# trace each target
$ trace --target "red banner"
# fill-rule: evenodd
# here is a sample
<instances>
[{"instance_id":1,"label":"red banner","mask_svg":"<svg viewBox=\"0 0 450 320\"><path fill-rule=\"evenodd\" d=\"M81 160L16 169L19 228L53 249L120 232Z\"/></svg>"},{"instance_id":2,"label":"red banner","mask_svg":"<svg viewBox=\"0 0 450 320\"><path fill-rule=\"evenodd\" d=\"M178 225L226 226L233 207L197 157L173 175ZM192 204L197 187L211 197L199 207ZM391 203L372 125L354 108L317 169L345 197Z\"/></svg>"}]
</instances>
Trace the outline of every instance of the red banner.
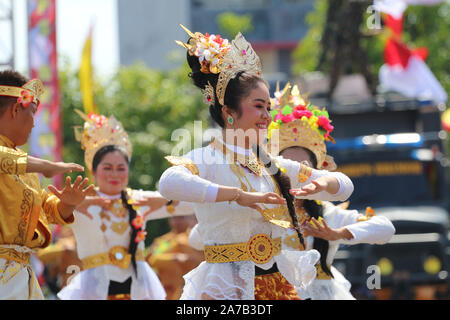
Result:
<instances>
[{"instance_id":1,"label":"red banner","mask_svg":"<svg viewBox=\"0 0 450 320\"><path fill-rule=\"evenodd\" d=\"M30 154L37 157L54 161L62 161L62 136L61 125L60 96L57 65L56 24L56 0L28 0L28 24L29 60L30 74L31 78L39 78L44 83L46 91L43 96L37 113L35 117L35 126L30 137L29 150ZM58 187L62 186L62 177L58 176L53 179L53 184Z\"/></svg>"}]
</instances>

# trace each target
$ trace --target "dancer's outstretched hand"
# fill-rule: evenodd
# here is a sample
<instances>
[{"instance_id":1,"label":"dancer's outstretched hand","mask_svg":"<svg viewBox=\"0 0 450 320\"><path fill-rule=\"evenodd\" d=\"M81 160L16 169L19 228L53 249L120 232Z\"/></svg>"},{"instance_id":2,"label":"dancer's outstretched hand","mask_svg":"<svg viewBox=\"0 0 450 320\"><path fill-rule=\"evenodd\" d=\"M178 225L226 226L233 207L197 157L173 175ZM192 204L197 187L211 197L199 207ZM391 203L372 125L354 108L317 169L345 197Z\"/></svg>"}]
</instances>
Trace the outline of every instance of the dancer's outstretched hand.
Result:
<instances>
[{"instance_id":1,"label":"dancer's outstretched hand","mask_svg":"<svg viewBox=\"0 0 450 320\"><path fill-rule=\"evenodd\" d=\"M239 205L254 208L256 209L258 203L271 204L286 204L286 200L280 196L276 193L272 192L267 193L255 192L251 192L239 191L241 192L239 197L236 201Z\"/></svg>"},{"instance_id":2,"label":"dancer's outstretched hand","mask_svg":"<svg viewBox=\"0 0 450 320\"><path fill-rule=\"evenodd\" d=\"M110 199L101 197L99 196L86 196L84 200L78 205L76 206L76 210L80 212L85 215L91 219L93 219L92 215L88 212L88 208L91 206L99 206L107 210L110 206L112 202Z\"/></svg>"},{"instance_id":3,"label":"dancer's outstretched hand","mask_svg":"<svg viewBox=\"0 0 450 320\"><path fill-rule=\"evenodd\" d=\"M147 195L143 196L143 198L139 200L134 200L133 205L138 206L147 206L150 208L144 213L144 217L161 208L166 205L170 201L160 195L156 194L157 195ZM178 203L178 201L174 201L172 202L175 207Z\"/></svg>"},{"instance_id":4,"label":"dancer's outstretched hand","mask_svg":"<svg viewBox=\"0 0 450 320\"><path fill-rule=\"evenodd\" d=\"M323 180L318 179L316 180L312 180L311 183L310 183L299 189L291 189L289 193L297 197L304 197L324 191L326 191L328 187L328 182Z\"/></svg>"},{"instance_id":5,"label":"dancer's outstretched hand","mask_svg":"<svg viewBox=\"0 0 450 320\"><path fill-rule=\"evenodd\" d=\"M89 181L87 177L83 180L82 176L78 176L73 184L71 184L71 177L67 176L64 188L61 191L52 185L47 186L50 191L61 200L58 205L58 209L63 218L67 218L70 217L75 207L81 203L85 199L86 195L94 189L94 185L91 185L85 188L84 188Z\"/></svg>"},{"instance_id":6,"label":"dancer's outstretched hand","mask_svg":"<svg viewBox=\"0 0 450 320\"><path fill-rule=\"evenodd\" d=\"M310 222L306 222L301 226L302 232L305 237L310 236L310 235L316 238L320 238L329 241L334 241L342 239L352 239L353 235L345 228L341 228L335 229L329 227L324 219L320 216L319 220L312 218Z\"/></svg>"}]
</instances>

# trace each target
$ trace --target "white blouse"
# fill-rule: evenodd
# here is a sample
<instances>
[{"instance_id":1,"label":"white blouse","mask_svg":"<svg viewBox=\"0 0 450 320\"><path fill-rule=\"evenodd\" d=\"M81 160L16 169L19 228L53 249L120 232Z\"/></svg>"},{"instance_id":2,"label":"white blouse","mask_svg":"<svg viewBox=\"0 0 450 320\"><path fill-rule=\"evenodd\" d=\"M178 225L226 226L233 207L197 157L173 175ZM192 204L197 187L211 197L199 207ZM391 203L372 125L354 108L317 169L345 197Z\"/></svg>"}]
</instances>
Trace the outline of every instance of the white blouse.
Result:
<instances>
[{"instance_id":1,"label":"white blouse","mask_svg":"<svg viewBox=\"0 0 450 320\"><path fill-rule=\"evenodd\" d=\"M277 188L271 177L267 173L260 176L244 170L245 176L244 182L234 173L225 155L210 145L203 148L193 150L183 157L193 163L198 171L198 175L194 175L190 170L183 166L175 166L166 170L161 177L159 187L161 194L168 199L193 202L198 223L198 228L206 246L212 246L247 242L254 235L263 233L274 239L285 235L287 231L278 225L269 223L263 215L256 210L233 203L212 201L206 196L221 185L241 188L243 182L249 190L254 190L258 192L274 192ZM185 276L185 286L181 299L202 299L206 297L216 299L254 299L254 288L255 262L250 261L223 263L212 263L204 262ZM306 287L310 281L315 278L315 264L319 258L317 250L303 251L284 250L286 245L282 244L282 252L263 265L257 264L260 268L268 270L276 261L279 270L290 283L298 287ZM298 178L301 167L300 163L277 157L279 165L285 168L294 188L300 187L321 176L326 175L334 176L339 181L340 187L339 192L334 195L323 192L314 196L323 200L346 200L351 194L353 190L353 185L349 178L341 173L331 173L326 171L312 170L312 174L305 182L300 183ZM264 205L268 210L280 207L277 205ZM246 155L251 151L245 150Z\"/></svg>"},{"instance_id":2,"label":"white blouse","mask_svg":"<svg viewBox=\"0 0 450 320\"><path fill-rule=\"evenodd\" d=\"M136 300L150 299L155 300L165 300L165 292L158 278L146 261L137 261L137 278L131 264L126 270L114 265L106 265L82 271L75 276L68 285L57 294L59 298L65 300L103 300L107 298L109 281L123 282L132 276L131 293L131 299ZM131 230L128 214L124 217L117 217L112 214L108 214L109 218L106 222L102 216L103 207L92 205L87 210L92 218L78 211L74 211L75 221L70 225L76 239L78 256L81 260L91 256L107 252L115 246L129 247ZM172 214L168 212L165 206L148 214L145 219L145 223L151 220L170 217L174 215L190 215L194 213L192 205L180 201ZM140 200L145 196L159 195L159 192L137 190L133 190L131 199ZM121 195L111 196L98 192L99 196L113 200L119 199ZM148 209L146 205L138 208L137 215L143 216ZM122 229L119 233L111 228L113 222ZM137 250L144 250L144 240L138 244ZM105 223L108 227L102 232L101 225Z\"/></svg>"}]
</instances>

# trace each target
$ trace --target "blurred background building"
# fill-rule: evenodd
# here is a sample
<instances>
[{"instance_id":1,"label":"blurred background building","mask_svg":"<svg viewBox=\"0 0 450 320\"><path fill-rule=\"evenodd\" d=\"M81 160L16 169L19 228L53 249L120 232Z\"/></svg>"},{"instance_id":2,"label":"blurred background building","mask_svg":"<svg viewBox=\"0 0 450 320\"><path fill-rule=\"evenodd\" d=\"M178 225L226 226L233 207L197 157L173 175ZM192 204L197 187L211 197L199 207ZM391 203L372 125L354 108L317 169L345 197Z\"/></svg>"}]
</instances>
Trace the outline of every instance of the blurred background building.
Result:
<instances>
[{"instance_id":1,"label":"blurred background building","mask_svg":"<svg viewBox=\"0 0 450 320\"><path fill-rule=\"evenodd\" d=\"M250 1L230 0L185 0L155 1L137 0L130 1L124 0L118 0L119 40L121 64L129 65L141 60L150 67L160 69L168 69L179 65L170 60L170 53L177 49L173 39L187 40L187 35L179 26L180 22L192 31L213 34L220 34L224 37L231 39L235 35L226 35L219 24L220 16L229 11L239 15L251 16L251 28L243 34L253 47L261 59L265 78L271 83L288 80L291 75L292 65L292 53L309 29L305 21L306 16L313 8L315 0L254 0Z\"/></svg>"},{"instance_id":2,"label":"blurred background building","mask_svg":"<svg viewBox=\"0 0 450 320\"><path fill-rule=\"evenodd\" d=\"M12 1L4 1L0 3L0 61L0 68L13 67L15 62L14 47L14 19Z\"/></svg>"}]
</instances>

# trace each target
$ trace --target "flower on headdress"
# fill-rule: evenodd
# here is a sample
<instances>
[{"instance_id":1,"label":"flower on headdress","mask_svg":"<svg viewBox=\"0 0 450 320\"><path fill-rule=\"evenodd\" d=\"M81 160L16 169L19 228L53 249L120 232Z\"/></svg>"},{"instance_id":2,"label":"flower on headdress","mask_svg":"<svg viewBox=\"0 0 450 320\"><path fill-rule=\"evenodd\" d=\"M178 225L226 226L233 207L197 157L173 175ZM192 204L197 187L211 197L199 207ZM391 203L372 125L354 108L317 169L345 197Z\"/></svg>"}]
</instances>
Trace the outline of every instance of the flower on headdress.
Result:
<instances>
[{"instance_id":1,"label":"flower on headdress","mask_svg":"<svg viewBox=\"0 0 450 320\"><path fill-rule=\"evenodd\" d=\"M227 39L223 39L218 35L209 35L207 32L200 40L196 42L196 47L191 48L190 52L199 58L199 61L202 66L201 68L201 72L206 73L212 73L216 74L220 72L220 65L226 53L231 47Z\"/></svg>"},{"instance_id":2,"label":"flower on headdress","mask_svg":"<svg viewBox=\"0 0 450 320\"><path fill-rule=\"evenodd\" d=\"M34 101L34 97L29 91L25 90L24 89L21 93L21 96L17 99L17 103L21 103L22 104L24 108L26 108Z\"/></svg>"},{"instance_id":3,"label":"flower on headdress","mask_svg":"<svg viewBox=\"0 0 450 320\"><path fill-rule=\"evenodd\" d=\"M334 129L334 128L330 123L329 119L324 116L319 116L318 118L318 122L317 122L319 126L323 128L328 133L332 132Z\"/></svg>"},{"instance_id":4,"label":"flower on headdress","mask_svg":"<svg viewBox=\"0 0 450 320\"><path fill-rule=\"evenodd\" d=\"M288 123L294 120L294 116L291 114L289 115L282 115L280 116L280 120L284 123Z\"/></svg>"},{"instance_id":5,"label":"flower on headdress","mask_svg":"<svg viewBox=\"0 0 450 320\"><path fill-rule=\"evenodd\" d=\"M135 243L140 243L138 242L144 241L147 235L147 232L143 230L142 230L138 232L136 237L135 239Z\"/></svg>"},{"instance_id":6,"label":"flower on headdress","mask_svg":"<svg viewBox=\"0 0 450 320\"><path fill-rule=\"evenodd\" d=\"M295 109L294 108L293 115L296 119L302 119L300 118L305 117L309 118L313 115L309 110L305 110Z\"/></svg>"},{"instance_id":7,"label":"flower on headdress","mask_svg":"<svg viewBox=\"0 0 450 320\"><path fill-rule=\"evenodd\" d=\"M137 217L133 219L131 223L135 229L141 229L143 227L144 223L144 219L143 217L138 215Z\"/></svg>"},{"instance_id":8,"label":"flower on headdress","mask_svg":"<svg viewBox=\"0 0 450 320\"><path fill-rule=\"evenodd\" d=\"M301 110L299 111L303 110L307 110L307 109L306 105L304 105L300 104L296 106L295 109L296 110Z\"/></svg>"}]
</instances>

